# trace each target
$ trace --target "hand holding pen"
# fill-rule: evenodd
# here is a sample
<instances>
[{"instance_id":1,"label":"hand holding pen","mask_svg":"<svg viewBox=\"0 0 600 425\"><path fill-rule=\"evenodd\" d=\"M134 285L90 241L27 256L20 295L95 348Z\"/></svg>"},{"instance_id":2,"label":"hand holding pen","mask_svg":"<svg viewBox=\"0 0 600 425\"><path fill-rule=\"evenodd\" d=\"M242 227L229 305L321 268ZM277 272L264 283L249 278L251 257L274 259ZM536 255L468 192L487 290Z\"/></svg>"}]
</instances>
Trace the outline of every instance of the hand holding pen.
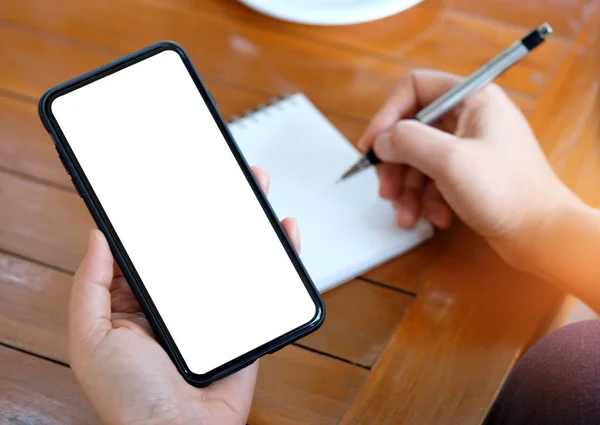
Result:
<instances>
[{"instance_id":1,"label":"hand holding pen","mask_svg":"<svg viewBox=\"0 0 600 425\"><path fill-rule=\"evenodd\" d=\"M553 32L550 25L545 23L511 46L477 71L464 81L447 92L416 114L414 119L422 123L429 125L433 124L448 112L457 106L469 96L484 87L526 56L534 49L545 41L546 37ZM373 165L379 164L380 160L371 148L361 159L342 175L340 180L344 180Z\"/></svg>"},{"instance_id":2,"label":"hand holding pen","mask_svg":"<svg viewBox=\"0 0 600 425\"><path fill-rule=\"evenodd\" d=\"M449 228L455 214L468 226L484 237L507 258L516 239L526 240L535 227L550 210L570 196L564 186L552 171L524 115L498 85L490 84L473 94L437 121L434 127L409 118L424 106L429 105L465 80L460 77L442 72L421 70L412 72L403 77L382 108L375 116L359 143L362 152L373 150L381 161L377 168L380 183L379 192L380 196L396 205L397 224L404 229L412 229L418 219L424 218L438 228Z\"/></svg>"}]
</instances>

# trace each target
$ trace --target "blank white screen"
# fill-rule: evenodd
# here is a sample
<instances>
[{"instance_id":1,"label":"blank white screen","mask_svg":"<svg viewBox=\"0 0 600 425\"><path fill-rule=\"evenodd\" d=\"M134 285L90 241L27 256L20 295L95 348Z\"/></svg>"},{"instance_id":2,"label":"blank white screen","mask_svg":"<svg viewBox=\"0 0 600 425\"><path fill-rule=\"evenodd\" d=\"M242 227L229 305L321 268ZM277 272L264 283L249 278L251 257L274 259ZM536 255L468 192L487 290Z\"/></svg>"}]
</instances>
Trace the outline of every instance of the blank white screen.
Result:
<instances>
[{"instance_id":1,"label":"blank white screen","mask_svg":"<svg viewBox=\"0 0 600 425\"><path fill-rule=\"evenodd\" d=\"M51 106L53 114L181 353L191 372L201 375L310 321L315 316L315 305L273 229L178 53L168 50L55 99Z\"/></svg>"}]
</instances>

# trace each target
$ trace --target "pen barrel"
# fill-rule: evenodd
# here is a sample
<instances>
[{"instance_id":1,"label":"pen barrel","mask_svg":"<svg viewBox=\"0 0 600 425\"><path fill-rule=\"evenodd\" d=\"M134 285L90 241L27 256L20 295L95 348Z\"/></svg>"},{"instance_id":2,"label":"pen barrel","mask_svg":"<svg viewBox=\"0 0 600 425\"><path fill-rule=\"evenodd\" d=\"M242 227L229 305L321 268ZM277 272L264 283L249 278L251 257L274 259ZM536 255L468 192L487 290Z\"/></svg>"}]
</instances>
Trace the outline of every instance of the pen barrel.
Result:
<instances>
[{"instance_id":1,"label":"pen barrel","mask_svg":"<svg viewBox=\"0 0 600 425\"><path fill-rule=\"evenodd\" d=\"M425 124L429 125L435 122L444 115L464 101L468 96L482 88L493 81L513 65L527 55L529 51L525 45L519 40L510 47L478 70L462 83L458 85L436 100L422 110L416 115L415 119Z\"/></svg>"}]
</instances>

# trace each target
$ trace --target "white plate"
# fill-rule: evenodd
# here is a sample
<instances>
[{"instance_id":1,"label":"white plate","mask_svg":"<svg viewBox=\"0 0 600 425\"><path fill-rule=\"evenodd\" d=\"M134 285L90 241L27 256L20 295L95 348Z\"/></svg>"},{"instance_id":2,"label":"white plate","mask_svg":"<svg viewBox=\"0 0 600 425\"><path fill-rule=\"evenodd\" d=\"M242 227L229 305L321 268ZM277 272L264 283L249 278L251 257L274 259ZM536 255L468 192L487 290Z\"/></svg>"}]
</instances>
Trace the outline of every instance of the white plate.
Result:
<instances>
[{"instance_id":1,"label":"white plate","mask_svg":"<svg viewBox=\"0 0 600 425\"><path fill-rule=\"evenodd\" d=\"M345 25L361 23L379 19L393 15L410 8L421 2L423 0L238 0L243 4L261 13L275 18L297 23L316 25Z\"/></svg>"}]
</instances>

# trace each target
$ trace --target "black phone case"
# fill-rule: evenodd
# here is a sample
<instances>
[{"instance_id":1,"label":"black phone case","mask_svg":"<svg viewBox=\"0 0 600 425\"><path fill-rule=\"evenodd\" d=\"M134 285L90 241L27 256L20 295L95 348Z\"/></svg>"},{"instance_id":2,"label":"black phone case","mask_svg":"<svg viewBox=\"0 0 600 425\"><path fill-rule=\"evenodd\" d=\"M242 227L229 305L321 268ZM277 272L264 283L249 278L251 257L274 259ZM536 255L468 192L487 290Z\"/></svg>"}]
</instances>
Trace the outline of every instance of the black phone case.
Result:
<instances>
[{"instance_id":1,"label":"black phone case","mask_svg":"<svg viewBox=\"0 0 600 425\"><path fill-rule=\"evenodd\" d=\"M325 319L325 307L323 301L255 178L229 131L225 122L218 111L212 96L201 80L189 57L182 47L171 41L161 41L51 89L42 96L39 103L39 114L44 126L53 139L60 159L71 178L76 189L85 202L99 229L105 234L115 259L139 302L159 342L167 352L181 374L188 383L197 387L206 387L211 383L234 373L251 364L264 355L273 353L318 329ZM278 236L315 304L316 313L311 321L205 374L199 375L190 371L159 314L109 220L51 112L50 105L55 98L166 50L176 51L182 59L231 150ZM212 301L199 301L200 309L203 303Z\"/></svg>"}]
</instances>

